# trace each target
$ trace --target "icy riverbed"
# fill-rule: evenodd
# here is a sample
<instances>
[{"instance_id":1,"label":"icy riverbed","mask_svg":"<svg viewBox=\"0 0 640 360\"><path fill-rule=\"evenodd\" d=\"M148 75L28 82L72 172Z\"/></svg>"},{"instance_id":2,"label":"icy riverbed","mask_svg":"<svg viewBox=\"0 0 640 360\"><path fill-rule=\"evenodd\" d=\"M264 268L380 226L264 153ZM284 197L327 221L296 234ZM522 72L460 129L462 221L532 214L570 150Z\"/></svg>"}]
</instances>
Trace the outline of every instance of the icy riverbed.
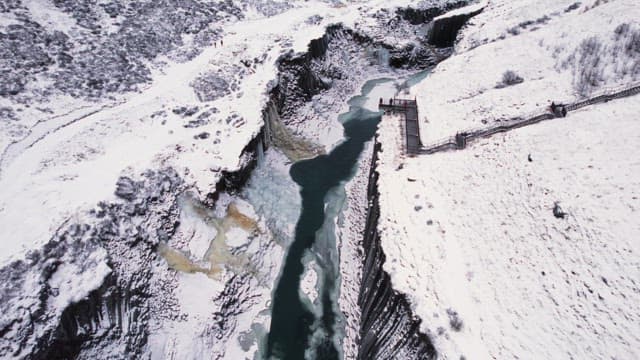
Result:
<instances>
[{"instance_id":1,"label":"icy riverbed","mask_svg":"<svg viewBox=\"0 0 640 360\"><path fill-rule=\"evenodd\" d=\"M218 354L230 359L257 356L264 352L264 340L269 328L272 285L275 281L281 268L284 251L293 239L293 226L300 210L300 200L296 185L289 177L287 159L277 151L269 151L261 157L246 187L236 196L223 195L216 203L216 208L212 210L184 200L180 225L169 248L161 248L161 254L170 267L178 271L175 298L182 314L178 319L167 319L157 324L157 329L150 338L150 352L153 358L163 359L169 356L186 357L205 357L213 349ZM219 342L202 330L210 328L221 330L226 333L227 341ZM225 294L229 280L233 285L234 294Z\"/></svg>"},{"instance_id":2,"label":"icy riverbed","mask_svg":"<svg viewBox=\"0 0 640 360\"><path fill-rule=\"evenodd\" d=\"M336 243L336 222L343 209L346 195L344 189L345 183L351 179L356 171L362 151L373 136L380 115L376 110L379 97L392 95L394 91L393 82L384 79L367 82L363 87L362 94L349 100L350 111L338 117L345 129L345 139L328 154L296 163L291 167L291 176L301 186L302 204L302 213L297 225L295 239L288 250L287 257L274 294L272 327L269 336L269 354L281 358L338 358L342 350L341 346L344 330L343 316L339 309L340 259ZM301 286L308 288L308 283L301 285L301 279L316 282L312 297L298 290ZM344 261L355 260L347 257Z\"/></svg>"}]
</instances>

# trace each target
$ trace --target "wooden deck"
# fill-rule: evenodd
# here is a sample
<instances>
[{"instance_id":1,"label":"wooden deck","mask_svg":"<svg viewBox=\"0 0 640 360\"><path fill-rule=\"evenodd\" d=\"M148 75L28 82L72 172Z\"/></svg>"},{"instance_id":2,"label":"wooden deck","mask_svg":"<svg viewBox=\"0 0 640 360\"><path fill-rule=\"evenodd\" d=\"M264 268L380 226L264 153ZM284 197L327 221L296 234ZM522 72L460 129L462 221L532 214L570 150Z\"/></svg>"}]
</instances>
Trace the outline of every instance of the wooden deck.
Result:
<instances>
[{"instance_id":1,"label":"wooden deck","mask_svg":"<svg viewBox=\"0 0 640 360\"><path fill-rule=\"evenodd\" d=\"M405 122L405 126L406 150L409 155L414 155L420 153L422 146L420 138L419 123L417 104L417 100L401 99L395 98L386 102L382 101L379 105L379 109L388 112L396 112L404 114Z\"/></svg>"}]
</instances>

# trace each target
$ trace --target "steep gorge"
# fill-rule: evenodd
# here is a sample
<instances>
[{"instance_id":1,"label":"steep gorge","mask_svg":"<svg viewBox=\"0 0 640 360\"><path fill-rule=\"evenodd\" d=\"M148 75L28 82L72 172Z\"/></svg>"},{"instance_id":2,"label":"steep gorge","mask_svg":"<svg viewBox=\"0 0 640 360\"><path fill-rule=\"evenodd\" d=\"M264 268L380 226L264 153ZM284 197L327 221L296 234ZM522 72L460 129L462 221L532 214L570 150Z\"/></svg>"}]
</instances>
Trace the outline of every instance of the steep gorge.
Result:
<instances>
[{"instance_id":1,"label":"steep gorge","mask_svg":"<svg viewBox=\"0 0 640 360\"><path fill-rule=\"evenodd\" d=\"M147 342L150 318L162 316L176 316L175 311L156 298L167 281L166 274L155 273L152 268L164 266L155 252L157 245L171 237L179 223L178 195L187 190L180 176L172 168L145 174L140 182L123 176L117 184L118 203L101 203L93 214L95 223L63 225L44 250L32 253L28 262L15 262L0 270L17 282L25 280L20 270L28 266L44 285L63 258L81 257L82 249L104 247L109 255L112 272L104 278L102 285L83 299L68 306L59 317L48 311L46 304L56 290L43 287L37 302L25 306L30 324L23 324L21 319L2 324L0 331L4 340L0 345L0 354L21 355L31 359L88 357L109 351L121 351L128 356L142 355ZM410 68L433 66L441 58L429 48L394 48L351 29L336 25L328 28L324 36L311 42L307 53L286 55L279 59L278 80L269 91L269 100L263 113L265 127L244 149L242 169L232 172L225 172L216 189L207 195L206 205L212 206L221 192L233 193L240 190L249 178L261 151L274 144L292 157L307 158L322 151L304 139L287 134L279 137L275 128L296 123L296 109L316 95L332 87L334 81L348 82L346 69L319 66L315 60L325 57L333 40L349 41L358 49L383 48L392 52L392 66ZM382 270L384 255L377 237L376 222L378 216L375 175L372 169L369 185L369 212L363 245L365 254L364 265L365 272L360 293L360 305L362 309L360 359L404 357L413 358L430 358L436 354L428 338L419 332L419 322L414 319L406 299L393 291L388 275ZM2 292L2 300L20 305L15 292ZM413 22L424 23L444 10L440 9L429 16L411 16ZM238 284L238 278L233 278L224 286L232 296ZM218 329L220 334L225 332L223 323Z\"/></svg>"}]
</instances>

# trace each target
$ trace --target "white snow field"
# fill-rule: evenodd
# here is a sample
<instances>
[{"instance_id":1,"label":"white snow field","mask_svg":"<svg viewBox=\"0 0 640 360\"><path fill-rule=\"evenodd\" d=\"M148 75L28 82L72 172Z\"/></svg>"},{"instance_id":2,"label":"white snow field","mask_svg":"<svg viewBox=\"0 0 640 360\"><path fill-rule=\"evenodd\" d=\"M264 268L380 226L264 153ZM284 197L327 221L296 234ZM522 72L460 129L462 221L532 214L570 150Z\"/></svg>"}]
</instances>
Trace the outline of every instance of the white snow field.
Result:
<instances>
[{"instance_id":1,"label":"white snow field","mask_svg":"<svg viewBox=\"0 0 640 360\"><path fill-rule=\"evenodd\" d=\"M387 260L384 269L390 273L394 289L407 294L424 331L430 334L442 359L509 359L636 359L640 357L640 181L640 122L640 95L571 111L566 118L554 119L469 143L466 149L406 158L398 116L384 116L378 132L382 148L378 165L381 215L379 228ZM437 66L433 73L410 91L418 99L422 140L425 144L468 128L494 125L502 119L541 111L553 101L572 101L607 88L618 88L637 83L640 73L640 50L625 51L632 42L622 24L639 31L640 8L636 0L586 1L572 7L573 1L515 1L491 1L462 31L454 55ZM523 78L523 83L495 88L507 69Z\"/></svg>"}]
</instances>

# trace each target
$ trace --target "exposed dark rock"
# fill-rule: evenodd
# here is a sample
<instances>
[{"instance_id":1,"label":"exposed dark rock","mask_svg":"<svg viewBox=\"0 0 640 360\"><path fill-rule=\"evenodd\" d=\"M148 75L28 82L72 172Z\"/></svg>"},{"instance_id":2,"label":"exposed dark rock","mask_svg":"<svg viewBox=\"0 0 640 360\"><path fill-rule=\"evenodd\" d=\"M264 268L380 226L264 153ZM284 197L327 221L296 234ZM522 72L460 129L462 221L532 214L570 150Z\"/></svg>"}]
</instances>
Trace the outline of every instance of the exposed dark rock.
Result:
<instances>
[{"instance_id":1,"label":"exposed dark rock","mask_svg":"<svg viewBox=\"0 0 640 360\"><path fill-rule=\"evenodd\" d=\"M210 119L212 115L215 112L212 110L208 110L198 115L196 119L194 120L190 120L187 124L183 125L186 128L196 128L210 123ZM216 111L218 110L214 108Z\"/></svg>"},{"instance_id":2,"label":"exposed dark rock","mask_svg":"<svg viewBox=\"0 0 640 360\"><path fill-rule=\"evenodd\" d=\"M426 23L430 21L434 18L447 12L454 9L468 5L471 1L465 0L455 2L451 2L438 7L416 7L399 8L395 11L401 18L413 25L417 25Z\"/></svg>"},{"instance_id":3,"label":"exposed dark rock","mask_svg":"<svg viewBox=\"0 0 640 360\"><path fill-rule=\"evenodd\" d=\"M243 150L242 157L246 161L238 171L222 171L223 175L222 180L218 182L215 194L210 195L211 204L216 200L219 194L223 192L236 193L245 186L246 182L249 180L251 173L257 164L257 153L259 144L262 142L264 137L262 133L257 135L251 142L247 144ZM260 132L264 132L263 128Z\"/></svg>"},{"instance_id":4,"label":"exposed dark rock","mask_svg":"<svg viewBox=\"0 0 640 360\"><path fill-rule=\"evenodd\" d=\"M0 3L0 13L6 13L12 10L17 9L22 6L22 4L20 0L5 0L1 2Z\"/></svg>"},{"instance_id":5,"label":"exposed dark rock","mask_svg":"<svg viewBox=\"0 0 640 360\"><path fill-rule=\"evenodd\" d=\"M411 43L402 48L395 48L390 51L390 55L389 65L398 68L404 67L420 69L428 67L436 63L438 57L434 51L425 44L411 44Z\"/></svg>"},{"instance_id":6,"label":"exposed dark rock","mask_svg":"<svg viewBox=\"0 0 640 360\"><path fill-rule=\"evenodd\" d=\"M291 8L292 4L288 2L278 2L271 0L262 0L254 3L257 11L262 14L266 16L273 16L281 13Z\"/></svg>"},{"instance_id":7,"label":"exposed dark rock","mask_svg":"<svg viewBox=\"0 0 640 360\"><path fill-rule=\"evenodd\" d=\"M206 139L210 137L210 134L207 132L203 132L194 136L194 138L202 140Z\"/></svg>"},{"instance_id":8,"label":"exposed dark rock","mask_svg":"<svg viewBox=\"0 0 640 360\"><path fill-rule=\"evenodd\" d=\"M5 121L16 120L16 116L14 111L13 108L7 107L0 107L0 121Z\"/></svg>"},{"instance_id":9,"label":"exposed dark rock","mask_svg":"<svg viewBox=\"0 0 640 360\"><path fill-rule=\"evenodd\" d=\"M139 187L139 185L134 182L131 178L127 177L120 177L117 182L116 186L117 186L115 193L117 196L130 201L134 200Z\"/></svg>"},{"instance_id":10,"label":"exposed dark rock","mask_svg":"<svg viewBox=\"0 0 640 360\"><path fill-rule=\"evenodd\" d=\"M555 202L554 205L553 210L553 214L556 218L563 219L566 217L567 213L565 213L562 209L559 204L559 202Z\"/></svg>"},{"instance_id":11,"label":"exposed dark rock","mask_svg":"<svg viewBox=\"0 0 640 360\"><path fill-rule=\"evenodd\" d=\"M449 323L452 329L453 330L457 332L462 330L463 326L463 322L460 318L458 313L455 310L451 309L447 309L447 315L449 318Z\"/></svg>"},{"instance_id":12,"label":"exposed dark rock","mask_svg":"<svg viewBox=\"0 0 640 360\"><path fill-rule=\"evenodd\" d=\"M305 22L308 24L312 24L316 25L320 23L322 21L323 17L319 15L312 15L314 16L310 16Z\"/></svg>"},{"instance_id":13,"label":"exposed dark rock","mask_svg":"<svg viewBox=\"0 0 640 360\"><path fill-rule=\"evenodd\" d=\"M440 18L433 22L429 35L429 43L438 47L452 47L459 31L466 23L469 19L483 11L480 9L473 12Z\"/></svg>"},{"instance_id":14,"label":"exposed dark rock","mask_svg":"<svg viewBox=\"0 0 640 360\"><path fill-rule=\"evenodd\" d=\"M414 317L406 296L393 290L389 275L383 269L385 256L381 245L377 228L377 224L380 213L378 201L377 179L378 175L375 170L377 155L381 148L380 144L376 142L369 179L368 197L369 205L363 243L365 254L363 264L363 276L358 301L361 311L359 359L433 359L437 357L436 351L428 336L420 332L420 320Z\"/></svg>"},{"instance_id":15,"label":"exposed dark rock","mask_svg":"<svg viewBox=\"0 0 640 360\"><path fill-rule=\"evenodd\" d=\"M192 86L199 100L204 102L207 101L212 101L230 93L230 87L228 82L220 76L214 73L207 73L194 80Z\"/></svg>"},{"instance_id":16,"label":"exposed dark rock","mask_svg":"<svg viewBox=\"0 0 640 360\"><path fill-rule=\"evenodd\" d=\"M24 88L24 84L23 79L18 76L14 76L10 74L0 73L0 96L16 95L20 93Z\"/></svg>"},{"instance_id":17,"label":"exposed dark rock","mask_svg":"<svg viewBox=\"0 0 640 360\"><path fill-rule=\"evenodd\" d=\"M580 2L576 2L566 8L564 11L566 12L570 12L579 8L581 4Z\"/></svg>"},{"instance_id":18,"label":"exposed dark rock","mask_svg":"<svg viewBox=\"0 0 640 360\"><path fill-rule=\"evenodd\" d=\"M198 106L180 106L182 107L177 107L173 109L172 110L173 113L179 115L183 117L188 117L193 115L198 112L199 108Z\"/></svg>"}]
</instances>

